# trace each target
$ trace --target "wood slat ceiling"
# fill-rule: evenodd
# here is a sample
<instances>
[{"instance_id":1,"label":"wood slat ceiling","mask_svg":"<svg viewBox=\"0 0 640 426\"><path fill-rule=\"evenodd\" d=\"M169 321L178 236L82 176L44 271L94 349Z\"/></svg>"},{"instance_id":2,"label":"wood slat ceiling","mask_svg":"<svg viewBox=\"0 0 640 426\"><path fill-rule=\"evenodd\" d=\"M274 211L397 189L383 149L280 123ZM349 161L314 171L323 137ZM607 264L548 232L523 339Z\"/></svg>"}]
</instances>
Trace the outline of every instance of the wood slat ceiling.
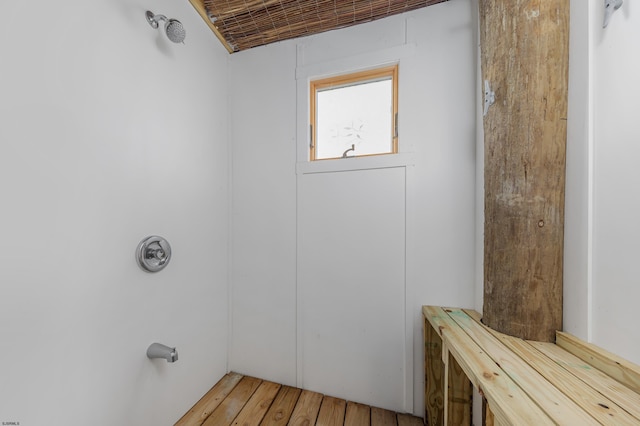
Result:
<instances>
[{"instance_id":1,"label":"wood slat ceiling","mask_svg":"<svg viewBox=\"0 0 640 426\"><path fill-rule=\"evenodd\" d=\"M341 28L352 26L443 2L448 0L189 0L230 53L236 52L279 41L301 37Z\"/></svg>"}]
</instances>

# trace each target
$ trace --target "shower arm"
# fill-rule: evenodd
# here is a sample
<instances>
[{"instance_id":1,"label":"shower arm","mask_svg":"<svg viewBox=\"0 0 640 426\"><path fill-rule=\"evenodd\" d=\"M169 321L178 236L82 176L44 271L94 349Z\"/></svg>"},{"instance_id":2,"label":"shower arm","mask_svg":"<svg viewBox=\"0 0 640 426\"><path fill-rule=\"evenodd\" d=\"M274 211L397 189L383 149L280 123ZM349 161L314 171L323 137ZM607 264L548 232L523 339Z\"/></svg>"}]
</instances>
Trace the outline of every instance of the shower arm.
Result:
<instances>
[{"instance_id":1,"label":"shower arm","mask_svg":"<svg viewBox=\"0 0 640 426\"><path fill-rule=\"evenodd\" d=\"M181 22L176 19L168 19L165 15L157 14L157 15L150 11L146 11L145 15L146 19L150 26L154 29L159 29L159 22L162 21L165 23L164 27L164 31L169 40L175 43L184 43L186 33L183 26Z\"/></svg>"},{"instance_id":2,"label":"shower arm","mask_svg":"<svg viewBox=\"0 0 640 426\"><path fill-rule=\"evenodd\" d=\"M164 15L159 14L157 15L150 11L146 11L146 17L149 24L155 29L157 29L159 25L159 21L164 21L165 23L169 21L169 19Z\"/></svg>"}]
</instances>

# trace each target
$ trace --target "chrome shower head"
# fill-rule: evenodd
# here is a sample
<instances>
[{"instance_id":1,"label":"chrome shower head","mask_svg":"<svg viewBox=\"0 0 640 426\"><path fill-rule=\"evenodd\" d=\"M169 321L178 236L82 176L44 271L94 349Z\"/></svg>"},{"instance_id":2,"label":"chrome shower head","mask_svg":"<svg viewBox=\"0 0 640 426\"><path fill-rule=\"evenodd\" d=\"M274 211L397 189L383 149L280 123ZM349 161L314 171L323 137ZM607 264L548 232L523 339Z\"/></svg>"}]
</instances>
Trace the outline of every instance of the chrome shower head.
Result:
<instances>
[{"instance_id":1,"label":"chrome shower head","mask_svg":"<svg viewBox=\"0 0 640 426\"><path fill-rule=\"evenodd\" d=\"M165 32L167 36L172 42L177 43L183 43L186 36L186 32L181 22L175 19L169 19L163 15L156 15L150 11L146 11L146 18L149 24L156 30L159 26L159 22L164 20L165 24Z\"/></svg>"},{"instance_id":2,"label":"chrome shower head","mask_svg":"<svg viewBox=\"0 0 640 426\"><path fill-rule=\"evenodd\" d=\"M168 37L172 42L177 43L183 43L186 36L186 32L181 22L175 19L169 19L165 26L165 31Z\"/></svg>"}]
</instances>

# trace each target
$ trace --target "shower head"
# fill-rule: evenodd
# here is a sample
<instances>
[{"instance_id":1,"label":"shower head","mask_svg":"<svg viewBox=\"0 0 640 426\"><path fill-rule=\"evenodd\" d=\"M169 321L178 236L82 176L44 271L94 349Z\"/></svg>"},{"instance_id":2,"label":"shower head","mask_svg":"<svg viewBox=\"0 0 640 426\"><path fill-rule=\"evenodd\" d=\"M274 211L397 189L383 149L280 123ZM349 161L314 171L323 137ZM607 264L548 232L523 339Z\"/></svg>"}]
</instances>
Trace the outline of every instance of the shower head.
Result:
<instances>
[{"instance_id":1,"label":"shower head","mask_svg":"<svg viewBox=\"0 0 640 426\"><path fill-rule=\"evenodd\" d=\"M168 37L172 42L177 43L183 43L186 36L186 32L181 22L175 19L169 19L165 26L165 31Z\"/></svg>"},{"instance_id":2,"label":"shower head","mask_svg":"<svg viewBox=\"0 0 640 426\"><path fill-rule=\"evenodd\" d=\"M169 19L163 15L156 15L150 11L146 11L146 18L149 24L156 30L159 26L159 22L164 20L165 24L165 32L167 36L172 42L177 43L183 43L186 36L186 32L181 22L175 19Z\"/></svg>"}]
</instances>

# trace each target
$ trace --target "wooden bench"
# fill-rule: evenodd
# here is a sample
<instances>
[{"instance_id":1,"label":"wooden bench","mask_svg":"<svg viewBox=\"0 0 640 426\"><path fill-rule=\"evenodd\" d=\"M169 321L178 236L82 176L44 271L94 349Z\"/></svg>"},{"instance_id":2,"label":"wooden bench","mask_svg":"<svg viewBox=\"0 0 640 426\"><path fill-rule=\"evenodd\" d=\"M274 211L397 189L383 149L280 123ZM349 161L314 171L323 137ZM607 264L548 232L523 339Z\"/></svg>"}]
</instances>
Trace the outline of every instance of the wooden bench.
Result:
<instances>
[{"instance_id":1,"label":"wooden bench","mask_svg":"<svg viewBox=\"0 0 640 426\"><path fill-rule=\"evenodd\" d=\"M557 332L556 344L528 341L502 334L482 325L478 312L470 310L424 306L425 366L425 386L426 424L431 425L472 425L472 391L475 386L484 400L483 421L488 425L640 425L640 367L564 332Z\"/></svg>"}]
</instances>

